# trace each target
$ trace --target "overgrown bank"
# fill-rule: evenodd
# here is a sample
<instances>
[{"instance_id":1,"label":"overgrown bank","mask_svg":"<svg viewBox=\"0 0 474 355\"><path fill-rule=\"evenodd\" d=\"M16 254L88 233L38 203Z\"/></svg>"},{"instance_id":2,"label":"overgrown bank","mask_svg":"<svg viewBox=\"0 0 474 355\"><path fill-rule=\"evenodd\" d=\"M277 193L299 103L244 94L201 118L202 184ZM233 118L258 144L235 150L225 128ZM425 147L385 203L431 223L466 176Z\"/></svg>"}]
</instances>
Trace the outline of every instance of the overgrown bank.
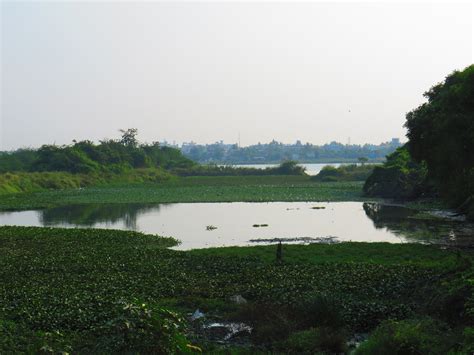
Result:
<instances>
[{"instance_id":1,"label":"overgrown bank","mask_svg":"<svg viewBox=\"0 0 474 355\"><path fill-rule=\"evenodd\" d=\"M119 173L102 173L76 174L65 172L46 172L24 173L26 172L0 174L0 195L23 193L31 193L52 190L60 190L79 189L94 186L107 186L121 184L162 183L171 181L177 177L164 170L157 168L152 169L132 169L128 171Z\"/></svg>"},{"instance_id":2,"label":"overgrown bank","mask_svg":"<svg viewBox=\"0 0 474 355\"><path fill-rule=\"evenodd\" d=\"M309 176L285 176L234 176L170 178L159 183L109 183L98 186L60 190L48 190L26 193L2 194L0 200L0 210L20 210L45 208L71 204L98 203L165 203L188 202L259 202L282 201L360 201L368 199L362 197L362 182L350 182L320 183L312 181Z\"/></svg>"},{"instance_id":3,"label":"overgrown bank","mask_svg":"<svg viewBox=\"0 0 474 355\"><path fill-rule=\"evenodd\" d=\"M275 247L229 248L180 252L166 249L174 240L128 232L107 230L0 227L0 302L0 352L30 351L75 352L157 352L178 353L192 350L189 343L206 351L220 350L205 335L192 331L196 326L185 316L198 308L211 319L242 321L252 326L253 330L243 348L250 352L275 351L306 353L348 351L346 341L353 333L371 331L387 319L400 323L392 323L376 333L389 334L386 329L404 330L408 342L401 344L392 335L392 345L413 347L414 351L429 350L433 353L468 350L470 346L472 291L468 280L472 277L471 254L466 252L458 254L431 246L352 243L333 245L283 246L283 262L275 263ZM239 305L228 301L234 295L241 295L247 302ZM423 335L430 344L417 344L415 335ZM371 347L380 353L385 353L378 343ZM413 328L410 324L422 324ZM437 336L442 330L444 337ZM436 331L427 335L429 329Z\"/></svg>"},{"instance_id":4,"label":"overgrown bank","mask_svg":"<svg viewBox=\"0 0 474 355\"><path fill-rule=\"evenodd\" d=\"M409 140L404 148L400 148L388 157L383 167L376 168L365 184L364 189L365 193L370 196L377 196L414 199L425 196L439 197L452 207L457 208L469 218L474 220L474 64L461 71L456 71L446 77L445 81L434 86L424 94L428 101L407 114L405 126L408 131L407 136Z\"/></svg>"}]
</instances>

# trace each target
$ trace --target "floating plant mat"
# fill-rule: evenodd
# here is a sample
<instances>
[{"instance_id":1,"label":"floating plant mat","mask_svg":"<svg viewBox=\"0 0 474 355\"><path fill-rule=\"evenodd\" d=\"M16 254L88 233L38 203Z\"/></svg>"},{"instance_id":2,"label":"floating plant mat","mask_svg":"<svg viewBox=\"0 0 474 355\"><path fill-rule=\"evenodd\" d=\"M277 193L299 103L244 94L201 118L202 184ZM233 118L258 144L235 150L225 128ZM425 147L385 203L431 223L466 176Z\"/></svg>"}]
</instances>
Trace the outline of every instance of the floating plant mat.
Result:
<instances>
[{"instance_id":1,"label":"floating plant mat","mask_svg":"<svg viewBox=\"0 0 474 355\"><path fill-rule=\"evenodd\" d=\"M306 244L313 243L330 244L337 243L337 237L329 236L327 237L304 237L286 238L282 238L260 239L252 239L248 241L251 243L280 243L278 242L287 243L302 243Z\"/></svg>"}]
</instances>

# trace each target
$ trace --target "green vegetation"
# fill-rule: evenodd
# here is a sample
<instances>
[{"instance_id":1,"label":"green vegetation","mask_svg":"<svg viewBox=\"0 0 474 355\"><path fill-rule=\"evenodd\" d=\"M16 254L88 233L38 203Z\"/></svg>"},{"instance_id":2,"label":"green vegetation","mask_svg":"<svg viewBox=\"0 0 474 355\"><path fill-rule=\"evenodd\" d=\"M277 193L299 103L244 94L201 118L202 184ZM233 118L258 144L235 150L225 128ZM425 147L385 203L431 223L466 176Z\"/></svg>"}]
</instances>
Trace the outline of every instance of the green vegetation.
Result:
<instances>
[{"instance_id":1,"label":"green vegetation","mask_svg":"<svg viewBox=\"0 0 474 355\"><path fill-rule=\"evenodd\" d=\"M122 184L155 183L160 183L174 179L175 177L169 173L158 168L159 169L134 169L118 174L113 173L95 174L75 174L64 172L47 172L27 173L21 172L0 174L0 195L20 193L28 193L49 190L56 190L77 189L90 186Z\"/></svg>"},{"instance_id":2,"label":"green vegetation","mask_svg":"<svg viewBox=\"0 0 474 355\"><path fill-rule=\"evenodd\" d=\"M252 168L235 168L231 166L205 165L198 164L183 156L179 150L155 142L151 144L140 144L136 138L138 133L136 129L121 130L122 136L120 140L107 139L102 141L98 144L88 141L75 142L71 145L56 146L52 145L44 145L38 149L21 149L11 152L0 152L0 191L26 191L21 187L3 186L5 178L1 173L15 173L19 185L31 185L35 188L39 188L44 185L48 188L67 186L83 186L106 181L115 182L119 180L137 182L141 179L133 179L138 175L143 175L143 171L153 174L162 174L166 172L174 175L185 176L236 176L259 175L305 175L305 169L292 160L284 160L278 167L262 169ZM63 172L75 175L27 175L28 172ZM57 180L63 180L59 184ZM74 181L65 182L69 179Z\"/></svg>"},{"instance_id":3,"label":"green vegetation","mask_svg":"<svg viewBox=\"0 0 474 355\"><path fill-rule=\"evenodd\" d=\"M369 196L381 196L405 198L415 198L426 193L435 191L451 206L458 207L470 217L474 219L474 120L472 119L474 111L474 64L461 71L456 71L446 77L445 81L434 86L423 95L429 100L407 114L405 126L408 130L407 136L409 140L405 148L399 150L390 156L383 168L376 168L373 174L367 181L364 190Z\"/></svg>"},{"instance_id":4,"label":"green vegetation","mask_svg":"<svg viewBox=\"0 0 474 355\"><path fill-rule=\"evenodd\" d=\"M22 227L0 227L0 352L122 352L154 352L179 353L190 349L189 344L200 346L205 351L219 351L199 333L191 330L192 324L182 316L199 308L210 318L242 321L254 327L248 349L313 353L319 351L345 351L347 338L357 332L373 330L380 325L365 347L378 350L384 349L385 334L397 326L401 335L387 344L398 341L405 346L420 344L416 349L426 349L425 345L430 341L441 349L451 346L451 350L467 349L471 323L472 291L470 283L473 273L470 254L453 252L426 245L394 245L382 243L347 243L335 245L283 246L283 262L275 263L275 246L202 250L183 252L165 249L175 243L173 239L122 231L86 229L61 229ZM232 295L241 295L248 301L244 304L233 304L228 301ZM441 330L450 337L439 337ZM424 322L430 316L433 322ZM418 330L420 337L413 336Z\"/></svg>"},{"instance_id":5,"label":"green vegetation","mask_svg":"<svg viewBox=\"0 0 474 355\"><path fill-rule=\"evenodd\" d=\"M254 202L287 201L358 201L363 200L362 193L362 182L350 182L322 183L312 182L308 176L227 176L225 177L198 177L172 178L158 184L152 183L110 183L78 189L54 190L16 194L2 194L0 201L0 210L36 209L71 204L98 203L161 203L184 202L234 202L241 201Z\"/></svg>"},{"instance_id":6,"label":"green vegetation","mask_svg":"<svg viewBox=\"0 0 474 355\"><path fill-rule=\"evenodd\" d=\"M332 163L336 162L343 163L352 163L360 161L360 158L369 160L373 162L382 162L385 156L393 152L400 144L399 139L393 139L389 142L385 142L378 145L370 144L359 145L353 144L343 144L334 141L330 143L319 146L308 143L304 144L298 141L294 144L285 144L274 140L269 143L260 143L244 147L240 147L236 144L225 144L221 142L203 145L191 143L192 144L183 144L181 150L185 156L195 161L202 163L239 164L261 164L278 163L290 158L299 160L306 163Z\"/></svg>"},{"instance_id":7,"label":"green vegetation","mask_svg":"<svg viewBox=\"0 0 474 355\"><path fill-rule=\"evenodd\" d=\"M400 198L398 199L420 197L424 193L429 191L429 184L427 180L427 170L425 164L421 164L414 162L410 156L408 149L405 146L398 149L393 153L387 157L387 161L381 166L375 167L372 174L368 177L363 187L364 193L368 196L378 196L388 198Z\"/></svg>"},{"instance_id":8,"label":"green vegetation","mask_svg":"<svg viewBox=\"0 0 474 355\"><path fill-rule=\"evenodd\" d=\"M361 165L352 164L350 165L344 165L337 167L329 166L325 166L317 175L312 178L312 180L317 181L327 182L346 181L365 181L369 177L373 170L376 165L366 165L365 163Z\"/></svg>"},{"instance_id":9,"label":"green vegetation","mask_svg":"<svg viewBox=\"0 0 474 355\"><path fill-rule=\"evenodd\" d=\"M391 320L383 322L371 335L367 342L364 343L357 349L356 354L369 355L377 355L382 353L387 355L406 354L437 354L441 355L448 354L455 346L456 337L450 334L451 331L448 325L436 321L430 318L420 318L422 319L405 320L397 321Z\"/></svg>"},{"instance_id":10,"label":"green vegetation","mask_svg":"<svg viewBox=\"0 0 474 355\"><path fill-rule=\"evenodd\" d=\"M168 170L175 168L182 168L191 167L197 164L183 156L179 150L168 147L162 147L158 143L146 144L139 144L136 138L137 132L136 128L122 131L122 136L120 140L107 139L102 141L98 144L88 141L75 142L71 145L60 146L50 145L44 145L37 150L29 149L0 154L0 173L11 172L45 172L58 171L79 174L101 174L106 173L119 174L124 173L132 169L145 168L160 168Z\"/></svg>"},{"instance_id":11,"label":"green vegetation","mask_svg":"<svg viewBox=\"0 0 474 355\"><path fill-rule=\"evenodd\" d=\"M468 197L474 195L474 122L473 118L474 110L474 64L461 71L456 71L448 76L443 83L437 84L424 94L429 101L407 114L406 126L408 130L408 148L413 159L418 162L425 162L429 175L434 181L441 195L447 200L458 205L465 201Z\"/></svg>"},{"instance_id":12,"label":"green vegetation","mask_svg":"<svg viewBox=\"0 0 474 355\"><path fill-rule=\"evenodd\" d=\"M190 167L173 169L172 172L180 176L242 176L257 175L261 176L284 175L305 175L305 168L299 165L298 162L291 160L286 160L281 162L279 166L275 167L268 167L264 169L247 167L220 166L215 164L205 165L197 165Z\"/></svg>"}]
</instances>

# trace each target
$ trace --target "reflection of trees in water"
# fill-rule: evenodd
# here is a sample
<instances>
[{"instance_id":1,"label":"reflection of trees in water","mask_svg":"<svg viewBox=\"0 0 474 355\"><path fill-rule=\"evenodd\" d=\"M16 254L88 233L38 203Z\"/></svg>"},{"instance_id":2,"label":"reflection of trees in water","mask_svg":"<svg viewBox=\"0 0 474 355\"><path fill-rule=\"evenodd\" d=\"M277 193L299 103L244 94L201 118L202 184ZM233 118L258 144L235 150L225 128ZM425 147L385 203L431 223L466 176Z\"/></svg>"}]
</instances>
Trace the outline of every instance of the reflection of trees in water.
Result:
<instances>
[{"instance_id":1,"label":"reflection of trees in water","mask_svg":"<svg viewBox=\"0 0 474 355\"><path fill-rule=\"evenodd\" d=\"M70 205L43 210L40 214L40 222L45 225L66 224L71 224L90 227L98 223L114 223L122 221L128 229L137 230L137 219L139 215L152 210L159 211L161 205L133 204L87 204L83 205Z\"/></svg>"},{"instance_id":2,"label":"reflection of trees in water","mask_svg":"<svg viewBox=\"0 0 474 355\"><path fill-rule=\"evenodd\" d=\"M398 206L385 205L377 203L364 203L363 206L365 212L368 217L373 221L376 228L382 228L391 221L398 221L406 219L411 216L415 215L416 212L410 209Z\"/></svg>"},{"instance_id":3,"label":"reflection of trees in water","mask_svg":"<svg viewBox=\"0 0 474 355\"><path fill-rule=\"evenodd\" d=\"M364 203L363 207L366 214L372 221L376 229L386 228L391 232L414 242L427 241L429 240L434 241L443 238L448 238L459 229L461 225L459 223L441 220L413 218L417 213L417 211L399 206L393 206L374 203Z\"/></svg>"}]
</instances>

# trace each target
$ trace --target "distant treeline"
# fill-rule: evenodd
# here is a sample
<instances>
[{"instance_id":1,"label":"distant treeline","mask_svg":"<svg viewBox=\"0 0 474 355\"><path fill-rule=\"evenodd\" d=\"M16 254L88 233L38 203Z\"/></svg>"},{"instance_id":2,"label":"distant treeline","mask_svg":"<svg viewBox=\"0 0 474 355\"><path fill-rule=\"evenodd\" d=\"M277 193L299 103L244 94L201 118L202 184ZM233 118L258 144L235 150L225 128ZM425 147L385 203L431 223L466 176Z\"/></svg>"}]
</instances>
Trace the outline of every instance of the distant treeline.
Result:
<instances>
[{"instance_id":1,"label":"distant treeline","mask_svg":"<svg viewBox=\"0 0 474 355\"><path fill-rule=\"evenodd\" d=\"M201 163L234 164L277 163L286 160L296 160L301 162L310 163L349 162L357 162L359 158L366 158L372 161L383 161L388 154L390 154L401 145L398 139L393 139L392 141L378 145L367 144L363 145L345 145L340 143L334 142L320 146L313 145L308 143L304 144L298 141L295 144L289 145L274 141L267 144L259 144L246 147L240 147L236 144L228 144L218 143L205 145L191 144L184 144L181 148L184 155L193 160Z\"/></svg>"},{"instance_id":2,"label":"distant treeline","mask_svg":"<svg viewBox=\"0 0 474 355\"><path fill-rule=\"evenodd\" d=\"M373 173L368 179L364 187L366 195L390 197L415 198L422 196L434 196L438 195L449 204L453 206L458 206L461 211L466 212L474 220L474 64L461 71L456 71L447 77L444 82L434 86L423 95L429 100L407 114L405 126L407 130L408 143L388 157L384 166L375 168Z\"/></svg>"},{"instance_id":3,"label":"distant treeline","mask_svg":"<svg viewBox=\"0 0 474 355\"><path fill-rule=\"evenodd\" d=\"M189 168L197 164L184 156L178 149L162 146L157 143L147 144L139 144L136 138L137 133L136 129L130 129L122 132L122 137L118 140L109 139L101 141L99 145L87 140L68 145L59 146L53 145L44 145L38 149L21 149L11 152L0 153L0 173L11 172L50 172L54 171L85 174L96 173L110 173L119 174L133 169L160 168L167 170Z\"/></svg>"},{"instance_id":4,"label":"distant treeline","mask_svg":"<svg viewBox=\"0 0 474 355\"><path fill-rule=\"evenodd\" d=\"M269 175L305 175L305 168L301 166L296 161L288 160L282 162L277 166L264 168L264 169L248 167L237 167L226 165L218 165L214 164L204 165L196 165L190 168L179 168L173 169L173 173L174 173L180 176L241 176L258 175L262 176Z\"/></svg>"},{"instance_id":5,"label":"distant treeline","mask_svg":"<svg viewBox=\"0 0 474 355\"><path fill-rule=\"evenodd\" d=\"M141 144L136 139L137 129L122 130L122 139L114 140L110 139L102 141L98 144L88 141L75 142L70 145L57 146L53 145L44 145L38 149L21 149L11 152L0 153L0 193L11 193L52 189L78 188L86 186L115 183L128 183L159 182L170 179L174 176L232 176L255 175L303 175L305 169L293 161L282 162L279 166L265 169L247 168L237 168L229 166L207 165L201 165L183 156L179 149L160 145L159 143Z\"/></svg>"}]
</instances>

